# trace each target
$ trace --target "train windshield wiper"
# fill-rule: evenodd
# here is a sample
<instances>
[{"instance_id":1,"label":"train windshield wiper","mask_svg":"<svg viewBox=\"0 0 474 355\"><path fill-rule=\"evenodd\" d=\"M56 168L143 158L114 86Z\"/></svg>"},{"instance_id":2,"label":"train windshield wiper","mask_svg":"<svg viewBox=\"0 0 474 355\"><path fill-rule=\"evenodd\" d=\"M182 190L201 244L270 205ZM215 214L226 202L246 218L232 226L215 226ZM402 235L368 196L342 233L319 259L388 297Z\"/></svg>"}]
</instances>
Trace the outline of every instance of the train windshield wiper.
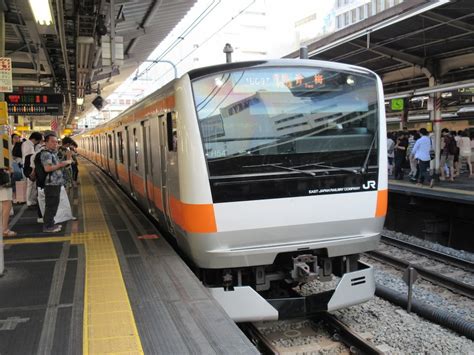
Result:
<instances>
[{"instance_id":1,"label":"train windshield wiper","mask_svg":"<svg viewBox=\"0 0 474 355\"><path fill-rule=\"evenodd\" d=\"M360 170L352 168L348 168L335 166L331 165L325 165L325 163L310 163L312 164L307 164L294 167L295 168L299 168L309 166L320 167L333 170L336 170L349 172L355 174L360 174Z\"/></svg>"},{"instance_id":2,"label":"train windshield wiper","mask_svg":"<svg viewBox=\"0 0 474 355\"><path fill-rule=\"evenodd\" d=\"M366 156L362 165L360 168L360 173L363 174L367 173L368 162L372 151L373 149L374 144L376 140L378 130L374 132L374 136L373 138L370 146Z\"/></svg>"},{"instance_id":3,"label":"train windshield wiper","mask_svg":"<svg viewBox=\"0 0 474 355\"><path fill-rule=\"evenodd\" d=\"M292 171L309 175L314 177L316 174L314 172L302 170L297 168L298 167L286 167L281 165L281 163L276 163L278 164L268 164L252 165L242 166L242 168L247 168L264 167L268 166L271 167L278 168L283 170Z\"/></svg>"}]
</instances>

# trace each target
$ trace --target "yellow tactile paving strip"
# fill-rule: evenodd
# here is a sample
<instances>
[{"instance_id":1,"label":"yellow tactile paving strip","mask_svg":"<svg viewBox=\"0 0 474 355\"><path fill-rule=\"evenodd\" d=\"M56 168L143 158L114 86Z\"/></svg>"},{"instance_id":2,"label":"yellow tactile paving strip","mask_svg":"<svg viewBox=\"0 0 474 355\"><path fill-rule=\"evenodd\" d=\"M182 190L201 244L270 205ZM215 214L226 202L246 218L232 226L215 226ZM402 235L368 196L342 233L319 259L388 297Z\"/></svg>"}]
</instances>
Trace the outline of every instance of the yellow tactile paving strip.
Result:
<instances>
[{"instance_id":1,"label":"yellow tactile paving strip","mask_svg":"<svg viewBox=\"0 0 474 355\"><path fill-rule=\"evenodd\" d=\"M72 235L72 244L84 244L86 257L86 267L84 307L83 354L113 353L144 354L141 343L115 249L96 191L89 176L87 166L83 165L81 171L85 173L81 175L81 194L83 204L85 233Z\"/></svg>"}]
</instances>

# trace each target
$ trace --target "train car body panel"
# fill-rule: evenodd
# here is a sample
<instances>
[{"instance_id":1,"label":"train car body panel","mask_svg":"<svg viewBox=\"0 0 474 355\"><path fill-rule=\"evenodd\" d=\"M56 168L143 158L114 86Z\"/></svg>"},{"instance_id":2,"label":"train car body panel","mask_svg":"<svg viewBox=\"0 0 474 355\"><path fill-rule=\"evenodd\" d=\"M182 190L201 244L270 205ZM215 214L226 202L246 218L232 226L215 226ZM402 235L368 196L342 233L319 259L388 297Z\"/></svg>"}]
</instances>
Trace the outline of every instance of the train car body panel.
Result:
<instances>
[{"instance_id":1,"label":"train car body panel","mask_svg":"<svg viewBox=\"0 0 474 355\"><path fill-rule=\"evenodd\" d=\"M213 202L209 184L209 177L204 155L200 131L198 124L194 105L189 105L189 97L193 96L189 78L187 75L180 79L176 86L176 109L179 115L178 126L178 163L180 167L179 185L180 195L176 196L184 203L193 204L210 204Z\"/></svg>"},{"instance_id":2,"label":"train car body panel","mask_svg":"<svg viewBox=\"0 0 474 355\"><path fill-rule=\"evenodd\" d=\"M274 282L290 277L301 281L313 276L325 281L333 269L342 275L364 275L368 282L346 300L340 295L351 294L351 285L340 285L328 307L332 309L364 301L373 296L373 270L365 265L358 271L357 254L376 248L386 215L388 190L385 114L382 81L372 72L356 66L308 60L277 60L227 64L194 70L158 90L111 121L78 137L81 153L108 171L128 193L176 239L178 245L201 272L205 283L211 287L242 286L242 278L258 291L268 290ZM308 275L301 265L309 262Z\"/></svg>"}]
</instances>

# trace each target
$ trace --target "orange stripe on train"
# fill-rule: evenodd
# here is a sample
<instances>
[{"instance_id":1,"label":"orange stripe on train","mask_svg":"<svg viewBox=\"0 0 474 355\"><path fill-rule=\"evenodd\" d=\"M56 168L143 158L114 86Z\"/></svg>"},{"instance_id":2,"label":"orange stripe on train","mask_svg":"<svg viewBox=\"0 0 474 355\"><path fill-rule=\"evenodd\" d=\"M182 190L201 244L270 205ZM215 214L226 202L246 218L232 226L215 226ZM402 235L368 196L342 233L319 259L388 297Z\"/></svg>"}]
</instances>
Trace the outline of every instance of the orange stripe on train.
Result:
<instances>
[{"instance_id":1,"label":"orange stripe on train","mask_svg":"<svg viewBox=\"0 0 474 355\"><path fill-rule=\"evenodd\" d=\"M375 217L382 217L386 216L388 205L388 191L386 188L385 190L381 190L377 192L377 204L376 208Z\"/></svg>"},{"instance_id":2,"label":"orange stripe on train","mask_svg":"<svg viewBox=\"0 0 474 355\"><path fill-rule=\"evenodd\" d=\"M124 182L128 182L128 175L126 171L125 166L122 164L117 164L117 170L120 180L122 180Z\"/></svg>"},{"instance_id":3,"label":"orange stripe on train","mask_svg":"<svg viewBox=\"0 0 474 355\"><path fill-rule=\"evenodd\" d=\"M170 199L170 209L172 220L188 232L197 233L213 233L217 232L217 228L215 218L214 209L212 204L187 204L182 202L171 196Z\"/></svg>"}]
</instances>

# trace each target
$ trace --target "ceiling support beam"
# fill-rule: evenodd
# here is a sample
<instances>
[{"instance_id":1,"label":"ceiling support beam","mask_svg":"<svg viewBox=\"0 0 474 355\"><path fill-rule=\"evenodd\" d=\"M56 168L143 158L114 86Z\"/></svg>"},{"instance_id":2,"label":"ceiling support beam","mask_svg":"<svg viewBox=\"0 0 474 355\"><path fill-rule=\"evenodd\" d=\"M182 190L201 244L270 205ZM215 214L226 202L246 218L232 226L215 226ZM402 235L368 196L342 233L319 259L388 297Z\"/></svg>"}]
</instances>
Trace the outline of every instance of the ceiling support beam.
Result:
<instances>
[{"instance_id":1,"label":"ceiling support beam","mask_svg":"<svg viewBox=\"0 0 474 355\"><path fill-rule=\"evenodd\" d=\"M446 24L452 27L468 32L474 32L474 26L468 24L464 22L457 20L458 19L453 20L452 18L430 11L423 14L420 14L420 17L435 21L439 23ZM472 14L469 14L470 17L474 17L474 13L470 13Z\"/></svg>"},{"instance_id":2,"label":"ceiling support beam","mask_svg":"<svg viewBox=\"0 0 474 355\"><path fill-rule=\"evenodd\" d=\"M72 118L71 116L72 112L73 105L76 105L72 101L72 94L70 70L67 48L66 37L65 33L64 18L65 20L64 13L63 4L61 0L56 0L57 20L59 36L62 52L63 59L65 68L65 72L67 84L68 111L66 116L66 120L65 125L69 123Z\"/></svg>"},{"instance_id":3,"label":"ceiling support beam","mask_svg":"<svg viewBox=\"0 0 474 355\"><path fill-rule=\"evenodd\" d=\"M148 25L150 21L158 10L162 3L162 0L154 0L151 4L147 12L144 16L142 21L138 27L138 29L142 29L144 30ZM127 48L124 53L126 55L130 54L135 46L138 40L138 38L137 38L132 39L132 40Z\"/></svg>"},{"instance_id":4,"label":"ceiling support beam","mask_svg":"<svg viewBox=\"0 0 474 355\"><path fill-rule=\"evenodd\" d=\"M420 57L413 55L405 53L386 47L375 44L374 48L376 49L371 48L367 48L366 43L361 40L355 40L351 42L351 43L358 47L368 51L374 53L387 57L405 64L414 65L421 67L425 65L424 59Z\"/></svg>"},{"instance_id":5,"label":"ceiling support beam","mask_svg":"<svg viewBox=\"0 0 474 355\"><path fill-rule=\"evenodd\" d=\"M376 49L380 46L385 46L391 43L409 38L419 34L425 33L428 31L436 29L442 27L448 23L439 23L411 32L407 33L381 41L377 43L372 43L372 49ZM367 46L365 46L361 49L357 50L354 52L345 54L333 59L336 61L343 61L344 59L353 55L363 53L366 49ZM471 14L466 14L450 21L458 21L466 19L472 16ZM363 37L359 37L358 38L354 38L351 40L359 39ZM468 34L463 34L459 36L464 36ZM370 32L368 29L366 34ZM316 51L321 51L321 48Z\"/></svg>"}]
</instances>

